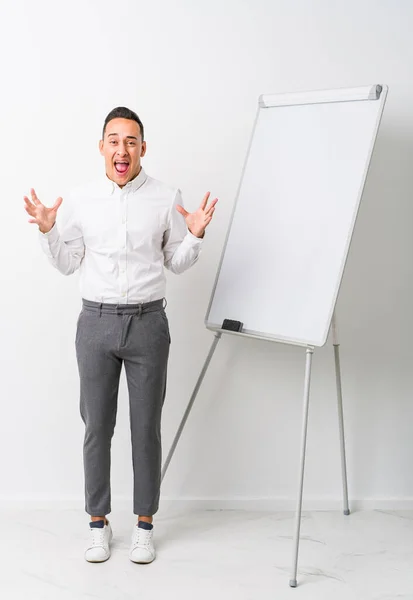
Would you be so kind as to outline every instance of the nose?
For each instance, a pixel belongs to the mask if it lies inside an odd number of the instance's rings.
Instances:
[[[118,155],[123,157],[124,156],[127,154],[126,146],[122,143],[120,143],[117,149],[117,153]]]

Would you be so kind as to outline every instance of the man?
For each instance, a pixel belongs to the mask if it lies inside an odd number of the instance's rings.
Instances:
[[[102,562],[110,558],[111,526],[106,516],[111,510],[110,471],[110,448],[115,425],[120,372],[124,363],[128,386],[134,481],[134,513],[139,517],[133,532],[129,557],[133,562],[148,563],[154,561],[153,518],[159,503],[161,467],[161,413],[164,400],[170,339],[167,318],[164,309],[165,283],[164,266],[176,273],[182,273],[194,264],[199,256],[205,229],[212,219],[217,199],[208,204],[209,192],[204,197],[199,210],[189,214],[181,204],[180,192],[148,176],[140,165],[146,151],[143,126],[137,114],[123,106],[111,111],[105,121],[99,147],[105,161],[106,174],[99,180],[77,189],[65,205],[67,215],[55,219],[63,198],[59,198],[51,208],[44,206],[32,188],[31,199],[24,197],[25,209],[30,216],[29,222],[38,225],[41,245],[53,266],[66,276],[79,269],[83,307],[78,319],[75,344],[80,378],[80,411],[85,427],[84,450],[85,508],[90,517],[90,544],[85,553],[88,562]]]

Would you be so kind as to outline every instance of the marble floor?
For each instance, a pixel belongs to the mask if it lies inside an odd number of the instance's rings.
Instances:
[[[128,560],[128,547],[134,516],[121,510],[111,514],[114,537],[111,560],[101,564],[88,564],[82,556],[88,530],[84,513],[76,510],[34,511],[29,515],[21,511],[3,511],[1,523],[0,568],[0,599],[5,600],[74,600],[91,599],[114,600],[221,600],[259,600],[274,599],[325,600],[413,600],[413,511],[361,511],[346,517],[338,512],[308,512],[303,515],[299,565],[298,588],[289,588],[292,542],[293,514],[237,511],[210,511],[183,513],[161,512],[157,515],[155,539],[158,555],[154,563],[147,565],[135,565]]]

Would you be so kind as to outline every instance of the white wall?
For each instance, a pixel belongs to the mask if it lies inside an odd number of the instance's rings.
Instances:
[[[104,168],[97,146],[104,117],[114,106],[125,105],[137,110],[145,125],[149,149],[143,166],[152,175],[182,188],[187,206],[195,209],[207,189],[221,199],[206,239],[202,259],[187,275],[169,277],[168,306],[172,337],[168,396],[163,416],[164,446],[167,451],[213,338],[203,323],[253,123],[259,94],[386,82],[390,90],[339,302],[350,495],[360,506],[413,508],[412,429],[412,289],[413,79],[412,3],[407,0],[290,1],[286,0],[111,1],[73,0],[66,2],[16,0],[0,4],[1,98],[2,288],[0,309],[2,406],[0,445],[1,500],[50,502],[58,499],[81,506],[83,487],[82,452],[83,427],[78,410],[78,384],[74,345],[75,324],[80,305],[76,276],[65,278],[49,266],[38,245],[36,227],[28,224],[21,197],[34,185],[41,199],[49,204],[71,186],[98,174]],[[220,343],[163,487],[164,507],[174,498],[190,503],[197,498],[203,506],[293,508],[297,479],[304,352],[298,348],[226,337]],[[326,346],[315,353],[305,494],[307,507],[338,507],[341,496],[332,348]],[[122,379],[118,423],[113,445],[113,495],[129,500],[131,492],[131,466],[126,387]],[[264,215],[254,215],[254,225],[267,234],[272,230]]]

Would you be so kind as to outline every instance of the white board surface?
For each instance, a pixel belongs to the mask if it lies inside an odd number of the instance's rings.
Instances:
[[[260,107],[220,265],[205,321],[207,328],[219,330],[225,318],[242,321],[245,333],[289,343],[322,346],[327,338],[374,143],[388,89],[384,85],[377,99],[337,100],[332,90],[333,101],[328,101],[329,91],[324,92],[320,102],[309,94],[293,94],[294,104],[282,105],[282,96],[261,97],[277,100],[280,105]]]

